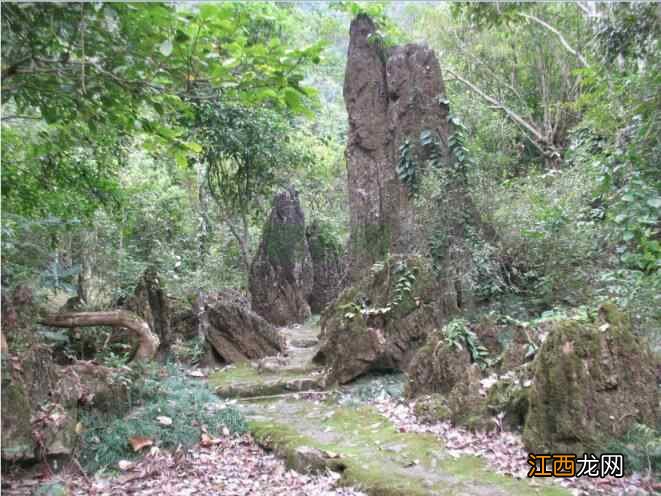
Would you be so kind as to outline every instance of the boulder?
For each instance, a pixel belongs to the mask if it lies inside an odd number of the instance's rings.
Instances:
[[[321,221],[315,220],[306,228],[306,236],[311,256],[313,268],[313,286],[308,302],[313,313],[319,313],[338,296],[341,289],[344,272],[343,251],[341,244],[334,236],[329,227]]]
[[[463,375],[452,389],[448,396],[448,404],[451,415],[451,421],[453,425],[464,427],[472,431],[489,431],[496,428],[496,424],[488,408],[486,399],[482,393],[481,382],[481,372],[478,364],[473,364],[466,369]]]
[[[436,327],[440,317],[433,303],[434,298],[433,279],[430,275],[430,269],[422,257],[391,257],[386,262],[374,266],[369,276],[341,293],[333,304],[323,312],[321,322],[322,327],[320,348],[315,356],[314,361],[328,367],[327,383],[346,383],[370,371],[387,370],[405,370],[417,348],[423,344],[428,334]]]
[[[421,347],[412,360],[407,372],[409,379],[406,389],[406,396],[415,397],[420,395],[437,393],[448,394],[464,379],[466,372],[471,365],[470,355],[465,348],[459,349],[446,342],[442,332],[437,330],[430,335],[423,347]]]
[[[250,291],[254,311],[273,324],[280,326],[304,322],[311,314],[308,302],[313,286],[313,268],[305,233],[305,221],[297,193],[294,189],[288,189],[275,196],[272,209],[263,230],[260,245],[252,263],[249,278]]]
[[[494,383],[487,390],[487,407],[492,414],[500,419],[501,427],[506,430],[515,431],[520,431],[524,426],[529,406],[528,398],[532,381],[532,367],[530,361],[496,378]]]
[[[35,455],[35,445],[32,435],[32,429],[30,421],[31,411],[31,405],[27,389],[21,379],[16,362],[12,363],[8,357],[2,356],[2,388],[1,392],[2,408],[1,455],[3,461],[32,460]]]
[[[8,461],[29,461],[52,455],[70,455],[74,449],[77,437],[75,430],[81,406],[106,412],[124,413],[128,408],[128,389],[126,383],[118,379],[120,370],[104,367],[88,362],[79,362],[63,367],[54,364],[51,350],[44,346],[34,346],[22,354],[6,356],[2,360],[2,459]]]
[[[207,343],[211,346],[216,356],[220,358],[224,363],[232,363],[258,359],[283,352],[285,348],[284,338],[274,326],[254,312],[245,307],[221,298],[205,304],[205,310],[201,318]]]
[[[527,449],[536,452],[560,452],[581,453],[604,449],[610,439],[623,436],[635,422],[656,428],[658,396],[655,378],[655,360],[647,345],[633,334],[629,319],[612,304],[601,305],[596,319],[583,321],[572,319],[556,321],[533,361],[533,382],[529,395],[529,412],[526,420],[523,439]]]
[[[432,394],[417,398],[414,405],[414,412],[417,418],[420,422],[432,424],[451,420],[452,413],[449,408],[447,399],[444,395],[438,394]]]

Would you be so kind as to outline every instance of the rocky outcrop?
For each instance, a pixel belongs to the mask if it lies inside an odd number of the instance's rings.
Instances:
[[[448,111],[439,63],[432,50],[427,47],[413,44],[387,50],[380,41],[374,23],[366,15],[359,15],[351,24],[348,56],[344,87],[344,97],[349,119],[349,132],[347,148],[348,182],[351,231],[349,253],[349,273],[352,280],[357,280],[364,271],[387,253],[410,253],[419,243],[410,188],[415,186],[415,175],[420,176],[423,170],[411,171],[411,184],[404,184],[397,171],[401,156],[400,149],[408,140],[413,159],[428,159],[430,148],[418,145],[423,134],[436,142],[441,159],[447,155]]]
[[[424,342],[429,332],[435,328],[441,316],[434,305],[434,287],[429,268],[423,259],[418,257],[393,257],[383,264],[375,266],[368,277],[340,294],[334,304],[326,309],[322,315],[322,342],[314,361],[328,367],[327,382],[344,384],[370,371],[381,370],[406,369],[414,353]]]
[[[252,311],[246,298],[236,291],[229,289],[207,295],[198,302],[200,331],[213,351],[212,355],[222,363],[234,363],[263,358],[277,354],[284,351],[285,345],[284,339],[275,327],[263,318]]]
[[[124,306],[128,310],[136,314],[147,322],[153,333],[157,335],[160,342],[157,353],[161,358],[167,354],[172,343],[171,322],[171,318],[168,298],[161,282],[161,278],[154,268],[147,268],[137,284],[134,294],[126,302]]]
[[[232,304],[219,303],[208,309],[209,329],[206,339],[213,347],[215,351],[226,363],[231,363],[261,358],[279,353],[284,350],[284,343],[277,330],[264,319],[252,312]]]
[[[297,193],[294,189],[288,189],[275,196],[269,217],[263,229],[261,242],[251,266],[249,281],[253,308],[256,312],[274,325],[283,326],[304,321],[311,315],[308,299],[312,291],[313,281],[313,268],[305,233],[305,221]]]
[[[628,318],[613,305],[607,304],[599,308],[599,316],[594,322],[568,319],[556,322],[540,349],[533,363],[533,383],[528,397],[529,410],[524,431],[524,444],[533,452],[560,452],[581,453],[604,449],[610,439],[624,435],[634,423],[646,424],[654,428],[657,420],[658,396],[655,377],[655,361],[646,344],[633,334]]]
[[[442,331],[437,330],[430,335],[425,343],[414,356],[407,370],[407,374],[409,378],[406,389],[407,396],[412,397],[427,394],[449,394],[456,385],[465,377],[467,369],[471,366],[471,360],[468,351],[464,348],[458,348],[445,341]]]
[[[128,409],[128,389],[125,383],[117,380],[117,370],[96,365],[91,362],[79,362],[63,367],[54,364],[50,348],[41,346],[34,346],[19,355],[13,355],[2,358],[2,459],[8,461],[29,461],[53,455],[70,455],[74,449],[77,437],[75,430],[81,407],[120,414]]]
[[[313,268],[313,287],[308,301],[312,312],[319,313],[336,298],[341,289],[344,270],[343,250],[341,245],[335,237],[328,226],[315,219],[306,229],[306,236],[311,256]]]
[[[199,320],[194,308],[194,297],[182,298],[168,297],[168,305],[170,309],[170,327],[173,338],[180,337],[184,340],[188,340],[193,339],[198,336],[199,324]]]

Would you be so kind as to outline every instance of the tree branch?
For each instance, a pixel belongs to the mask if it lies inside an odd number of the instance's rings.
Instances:
[[[553,146],[537,128],[510,109],[494,98],[488,95],[472,83],[446,68],[445,71],[460,81],[470,89],[495,107],[501,110],[516,123],[522,127],[535,138],[530,140],[543,155],[549,155],[549,150],[544,148],[544,146],[553,150]]]
[[[147,323],[142,319],[130,312],[122,310],[115,311],[87,312],[73,312],[53,314],[47,315],[40,323],[48,326],[55,327],[68,328],[94,326],[104,326],[121,327],[126,328],[136,334],[140,341],[138,349],[134,358],[137,361],[149,361],[153,359],[160,343],[159,339],[152,331]]]
[[[583,66],[587,68],[590,67],[588,63],[584,57],[577,51],[571,47],[560,31],[555,28],[544,21],[540,19],[533,15],[524,13],[519,13],[518,15],[533,21],[539,24],[556,35],[563,46],[573,55],[580,61]]]

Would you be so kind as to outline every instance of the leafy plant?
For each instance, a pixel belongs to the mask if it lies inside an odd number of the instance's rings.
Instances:
[[[416,273],[408,268],[405,262],[400,261],[395,268],[394,272],[397,277],[394,286],[393,296],[391,300],[391,304],[393,307],[397,307],[403,303],[406,297],[410,296],[411,293],[416,280]]]
[[[129,445],[129,438],[136,436],[146,437],[156,446],[166,449],[173,449],[179,446],[189,447],[198,442],[204,429],[211,436],[221,436],[224,426],[232,433],[245,433],[246,425],[241,415],[237,410],[223,405],[207,386],[186,378],[180,372],[170,376],[163,381],[160,393],[150,399],[142,406],[136,409],[124,418],[109,419],[102,415],[86,414],[83,418],[84,431],[82,438],[81,461],[86,470],[93,472],[103,468],[116,466],[119,460],[136,458],[140,454],[134,452]],[[172,420],[172,424],[165,424],[158,421],[156,417],[167,417]]]
[[[417,192],[416,169],[416,163],[413,159],[412,154],[411,142],[407,139],[399,148],[400,157],[396,167],[396,172],[400,181],[407,187],[411,196]]]
[[[627,472],[639,472],[646,471],[648,475],[657,474],[661,466],[661,435],[658,430],[643,424],[635,423],[621,439],[611,441],[607,449],[611,452],[623,453],[624,457],[624,466]]]
[[[461,351],[465,345],[469,353],[473,362],[478,364],[481,368],[485,368],[489,365],[487,359],[489,354],[486,348],[480,344],[477,335],[470,329],[466,320],[460,318],[451,320],[442,330],[446,342],[453,347]]]

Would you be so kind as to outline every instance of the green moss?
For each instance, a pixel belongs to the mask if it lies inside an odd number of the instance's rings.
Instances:
[[[486,468],[484,460],[474,457],[463,457],[456,459],[448,456],[442,444],[436,437],[426,434],[401,432],[387,419],[370,407],[363,407],[355,409],[326,404],[322,406],[288,401],[286,408],[282,404],[272,405],[279,412],[284,408],[290,409],[290,414],[297,419],[296,430],[284,418],[279,420],[249,420],[249,428],[260,443],[271,448],[293,467],[297,448],[303,446],[314,447],[340,456],[328,459],[328,464],[342,473],[341,484],[359,487],[369,495],[386,496],[408,496],[437,494],[458,495],[485,494],[508,495],[540,494],[545,496],[566,495],[567,491],[550,487],[531,489],[525,481],[517,481],[495,474]]]
[[[248,396],[257,396],[275,394],[281,393],[287,390],[287,383],[293,381],[305,379],[309,377],[309,372],[305,370],[294,369],[290,370],[286,369],[275,371],[267,371],[261,372],[256,368],[247,363],[244,363],[225,368],[211,374],[208,379],[209,385],[218,392],[223,391],[227,392],[224,396],[231,394],[232,391],[237,392],[248,388],[252,391]],[[237,394],[237,396],[246,396],[245,394]]]
[[[212,387],[216,387],[241,383],[247,383],[252,382],[259,383],[263,383],[264,379],[258,372],[256,368],[247,363],[243,363],[221,369],[209,375],[208,381]]]
[[[422,421],[432,423],[441,422],[450,420],[452,414],[450,409],[444,396],[437,394],[432,394],[431,396],[418,400],[415,405],[414,411],[417,418]]]
[[[614,305],[606,304],[599,309],[599,318],[595,322],[579,321],[568,319],[556,322],[534,361],[534,384],[530,392],[530,410],[524,431],[524,441],[530,450],[578,452],[604,450],[608,438],[623,434],[635,420],[653,426],[656,418],[655,368],[648,350],[631,332],[629,320]],[[616,423],[613,418],[620,418]]]
[[[268,222],[263,233],[263,240],[268,259],[275,265],[284,266],[293,266],[294,262],[302,258],[305,247],[305,229],[303,224],[282,224],[272,225]]]

